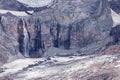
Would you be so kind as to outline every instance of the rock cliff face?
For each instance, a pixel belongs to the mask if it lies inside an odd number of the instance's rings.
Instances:
[[[8,62],[8,60],[14,57],[9,55],[14,55],[16,59],[17,57],[22,58],[20,57],[20,53],[24,55],[22,56],[29,57],[36,57],[53,56],[57,56],[78,55],[83,55],[85,54],[81,52],[83,52],[87,49],[89,51],[93,51],[89,53],[91,54],[96,53],[97,50],[98,54],[102,49],[109,41],[107,40],[109,36],[109,34],[113,24],[111,16],[110,9],[108,5],[108,1],[106,0],[56,0],[53,6],[40,12],[34,13],[30,16],[21,17],[15,16],[9,13],[2,15],[4,14],[1,15],[0,20],[0,36],[0,52],[0,58],[3,62],[2,63]],[[54,50],[58,50],[54,52],[53,53]]]
[[[18,58],[22,58],[22,56],[19,51],[18,41],[17,38],[18,40],[17,29],[17,18],[12,15],[8,16],[7,15],[5,16],[0,16],[0,62],[1,60],[0,65],[9,61],[11,61]]]

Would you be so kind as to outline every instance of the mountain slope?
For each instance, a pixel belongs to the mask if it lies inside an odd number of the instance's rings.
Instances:
[[[0,79],[3,80],[8,80],[6,79],[15,80],[59,80],[57,79],[62,80],[119,80],[120,76],[119,76],[120,74],[119,69],[120,71],[120,67],[119,63],[120,63],[119,55],[112,55],[96,56],[95,55],[91,56],[77,57],[74,56],[70,58],[66,57],[59,57],[51,58],[51,60],[44,61],[38,60],[38,61],[34,59],[34,61],[36,61],[37,62],[32,64],[28,59],[20,60],[21,61],[17,60],[16,62],[12,62],[16,65],[16,68],[13,69],[13,68],[9,66],[12,66],[12,64],[5,66],[2,68],[6,68],[0,75]],[[25,65],[27,66],[23,68],[19,66],[23,66],[21,65],[18,63],[23,61],[27,62],[25,64],[31,63],[30,65]],[[61,61],[62,59],[62,63]],[[17,71],[14,71],[15,70]]]

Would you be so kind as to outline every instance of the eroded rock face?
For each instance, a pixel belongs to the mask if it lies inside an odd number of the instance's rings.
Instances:
[[[17,38],[18,40],[17,27],[16,29],[17,25],[16,27],[17,23],[17,18],[12,16],[0,16],[1,17],[0,20],[0,62],[1,60],[0,65],[7,62],[11,61],[18,58],[22,58],[22,55],[20,54],[18,44],[19,46],[18,42]]]
[[[110,13],[110,10],[108,6],[108,1],[106,0],[98,1],[100,0],[88,1],[80,1],[82,0],[75,1],[71,0],[65,1],[64,0],[60,1],[58,0],[58,1],[54,6],[52,9],[50,9],[37,13],[37,18],[33,17],[30,18],[35,19],[34,21],[34,33],[31,32],[31,30],[28,29],[28,31],[30,31],[31,39],[34,38],[39,40],[38,42],[34,40],[34,43],[37,43],[31,46],[33,46],[32,50],[33,51],[37,52],[41,50],[43,51],[50,47],[52,47],[64,49],[70,49],[81,48],[93,43],[96,42],[106,39],[109,35],[112,25],[112,21]],[[39,39],[34,36],[31,34],[36,34],[36,37],[39,31],[39,36],[41,35],[41,39],[40,36]],[[38,50],[33,49],[39,43]],[[32,21],[33,20],[29,19],[30,22],[32,22]],[[36,31],[37,33],[37,34],[35,33]],[[39,14],[39,18],[38,16]]]
[[[10,42],[11,46],[7,51],[10,52],[9,49],[14,49],[11,52],[12,55],[15,52],[17,55],[20,51],[24,56],[27,54],[31,57],[42,57],[47,54],[49,57],[52,54],[46,53],[49,48],[54,47],[52,48],[57,48],[63,50],[69,50],[80,49],[85,47],[91,44],[96,43],[100,41],[103,41],[109,37],[109,35],[112,25],[112,20],[110,12],[110,9],[108,5],[108,1],[106,0],[66,0],[57,0],[55,4],[49,9],[44,10],[40,12],[34,13],[33,15],[26,17],[20,18],[22,17],[8,16],[2,15],[2,21],[4,21],[5,22],[1,22],[3,26],[1,26],[1,35],[3,36],[0,36],[2,38],[0,42],[0,43],[4,44],[4,46],[8,45],[8,42],[4,39],[6,35]],[[58,54],[56,50],[55,52],[53,52],[57,54],[51,56],[62,55],[66,54],[67,53],[62,54],[60,53]],[[4,49],[0,49],[2,55],[3,55]],[[74,55],[75,52],[70,53],[70,55]],[[9,56],[4,56],[9,58]]]

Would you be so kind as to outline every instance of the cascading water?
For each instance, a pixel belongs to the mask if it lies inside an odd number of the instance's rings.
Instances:
[[[24,40],[24,55],[25,57],[29,57],[29,45],[28,47],[29,38],[27,30],[25,26],[25,21],[23,19],[23,28]]]

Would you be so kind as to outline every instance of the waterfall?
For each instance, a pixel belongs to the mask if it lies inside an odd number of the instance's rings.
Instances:
[[[25,21],[23,19],[23,28],[24,40],[24,55],[25,57],[29,57],[29,48],[28,44],[29,42],[29,38],[27,30],[25,26]]]

